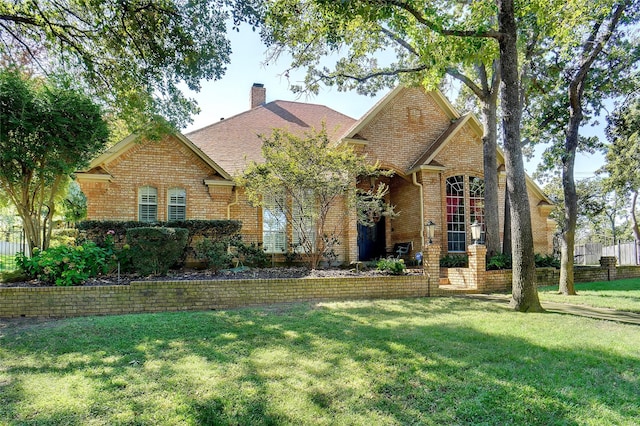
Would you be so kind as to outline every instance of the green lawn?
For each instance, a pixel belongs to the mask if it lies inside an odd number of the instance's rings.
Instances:
[[[539,288],[539,296],[541,301],[548,301],[564,303],[590,305],[588,306],[611,308],[625,311],[640,312],[640,278],[631,278],[633,279],[587,283],[579,283],[575,285],[577,296],[566,296],[558,294],[558,286],[547,286]]]
[[[523,314],[510,311],[505,304],[458,298],[434,298],[394,301],[295,304],[261,309],[80,318],[25,325],[0,322],[0,424],[75,425],[281,424],[374,425],[396,424],[635,425],[640,417],[640,327],[552,313]]]

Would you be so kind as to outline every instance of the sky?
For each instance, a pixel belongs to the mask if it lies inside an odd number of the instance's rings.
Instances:
[[[187,133],[243,112],[250,108],[250,88],[255,83],[265,84],[267,102],[278,100],[297,101],[324,105],[356,119],[360,118],[382,98],[389,90],[383,90],[375,97],[359,95],[355,91],[339,92],[336,88],[323,87],[318,95],[307,96],[294,94],[289,88],[289,84],[299,84],[304,76],[303,72],[290,73],[290,80],[282,76],[289,64],[284,56],[274,63],[266,63],[266,48],[262,43],[258,34],[246,26],[240,26],[240,32],[230,31],[228,35],[232,46],[231,61],[224,76],[218,81],[203,82],[202,88],[199,93],[187,92],[189,96],[196,99],[202,111],[193,118],[193,123],[185,128],[182,132]],[[576,159],[575,178],[580,179],[594,176],[595,171],[603,165],[603,157],[599,155],[585,155],[579,154]],[[603,127],[584,126],[579,133],[584,136],[596,135],[604,139]],[[539,155],[530,160],[525,159],[525,168],[528,174],[534,173],[539,161]]]

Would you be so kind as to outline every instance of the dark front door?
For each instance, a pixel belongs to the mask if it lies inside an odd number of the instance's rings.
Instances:
[[[378,221],[375,225],[371,227],[358,224],[358,246],[359,256],[358,260],[363,261],[371,260],[385,256],[385,220],[383,219]]]

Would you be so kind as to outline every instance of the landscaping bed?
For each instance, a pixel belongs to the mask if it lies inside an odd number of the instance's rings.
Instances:
[[[239,268],[215,272],[211,270],[199,270],[187,269],[173,270],[164,276],[151,275],[146,277],[135,274],[111,274],[90,278],[84,282],[83,286],[128,285],[133,281],[161,281],[169,280],[173,281],[204,280],[231,280],[256,279],[303,278],[319,278],[323,277],[332,278],[366,276],[390,276],[389,272],[376,270],[334,269],[320,269],[314,270],[304,267],[275,267],[271,268]],[[35,280],[12,282],[0,282],[0,288],[5,287],[48,287],[52,285],[36,279]],[[406,275],[417,275],[422,274],[422,269],[407,269]]]

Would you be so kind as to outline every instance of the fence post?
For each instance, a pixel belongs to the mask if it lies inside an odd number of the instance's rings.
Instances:
[[[600,258],[600,262],[601,268],[607,269],[607,275],[608,281],[615,280],[617,275],[616,260],[616,256],[604,256]]]

